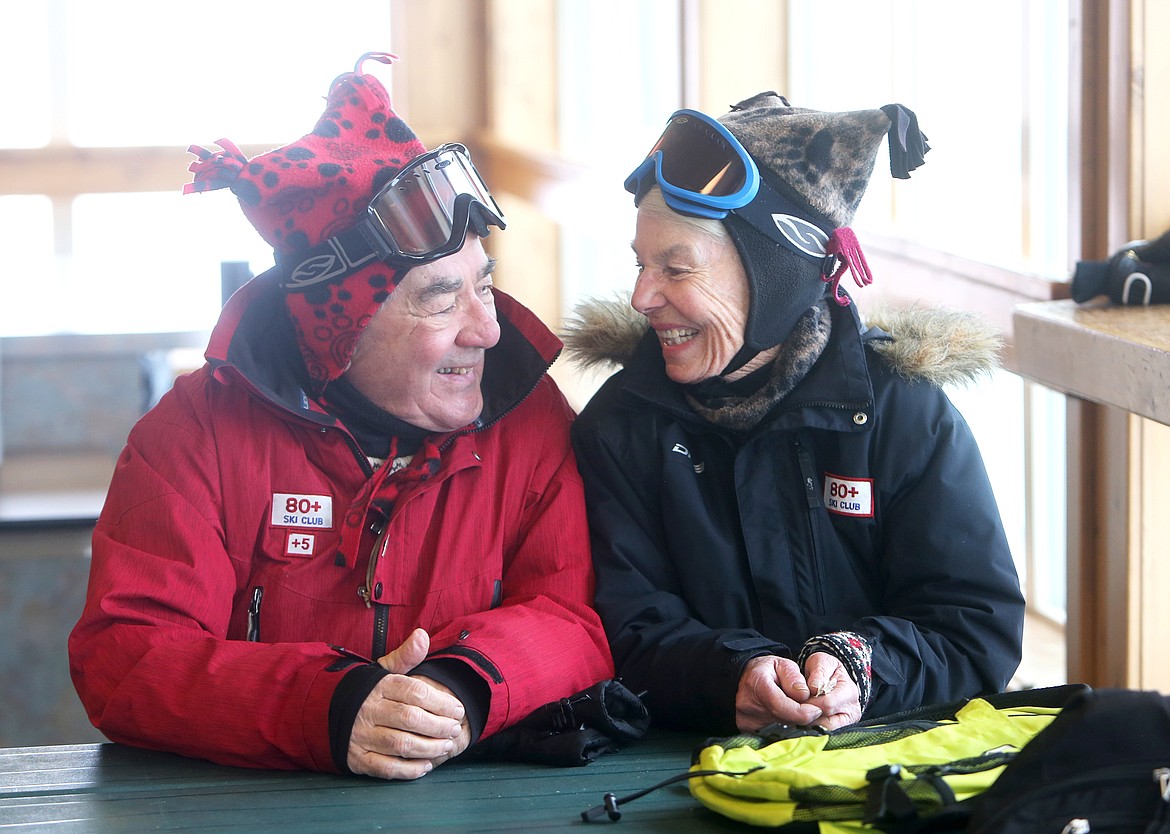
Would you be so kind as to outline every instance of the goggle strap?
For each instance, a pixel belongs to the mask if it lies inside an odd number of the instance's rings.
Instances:
[[[771,240],[784,246],[795,253],[826,268],[831,267],[832,256],[828,249],[830,234],[819,225],[806,219],[807,212],[773,189],[761,177],[756,198],[750,204],[731,210]]]
[[[353,226],[308,249],[289,254],[276,253],[276,262],[282,273],[281,287],[287,292],[303,292],[319,284],[336,281],[356,272],[373,262],[386,260],[392,253],[376,231],[372,220],[367,215]]]

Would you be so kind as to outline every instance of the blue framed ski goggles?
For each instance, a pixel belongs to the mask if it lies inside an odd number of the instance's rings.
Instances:
[[[669,207],[682,213],[714,219],[724,219],[730,211],[750,204],[759,190],[760,176],[755,162],[735,137],[718,121],[698,111],[683,109],[672,114],[664,130],[643,161],[625,180],[624,188],[639,197],[653,184],[658,184]]]
[[[698,217],[721,220],[734,213],[769,238],[803,257],[821,264],[826,274],[834,269],[837,261],[827,253],[831,230],[809,220],[808,212],[767,184],[754,161],[737,139],[718,121],[694,110],[684,109],[673,113],[665,129],[644,160],[625,180],[624,187],[639,201],[652,185],[658,184],[667,205],[676,212]]]
[[[277,257],[284,274],[282,285],[289,292],[301,291],[325,282],[338,280],[376,261],[413,266],[442,258],[460,250],[475,211],[482,225],[491,224],[503,230],[506,226],[504,216],[486,184],[472,163],[469,151],[462,144],[450,143],[414,158],[373,197],[364,216],[352,227],[306,250]]]

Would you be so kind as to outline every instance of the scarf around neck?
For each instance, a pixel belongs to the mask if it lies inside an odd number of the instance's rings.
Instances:
[[[703,381],[686,389],[686,399],[693,410],[707,422],[737,432],[750,432],[784,399],[807,374],[827,346],[831,329],[831,317],[827,300],[822,299],[799,319],[772,363],[740,380],[729,382],[721,378]]]

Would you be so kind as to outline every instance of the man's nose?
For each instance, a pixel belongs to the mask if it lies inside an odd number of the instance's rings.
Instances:
[[[480,298],[476,297],[468,306],[464,323],[461,329],[459,341],[460,346],[481,348],[486,350],[496,345],[499,340],[501,333],[494,307],[484,303]]]

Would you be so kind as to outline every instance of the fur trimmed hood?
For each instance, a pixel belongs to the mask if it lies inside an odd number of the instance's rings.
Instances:
[[[866,325],[879,328],[891,338],[870,340],[868,345],[883,357],[894,370],[905,378],[925,380],[937,386],[968,385],[999,367],[1002,339],[995,328],[975,314],[939,308],[913,306],[905,308],[876,310],[863,317]],[[581,369],[602,370],[624,366],[645,334],[647,327],[646,318],[629,307],[629,294],[619,294],[609,298],[592,298],[578,304],[564,323],[562,333],[566,358]]]

